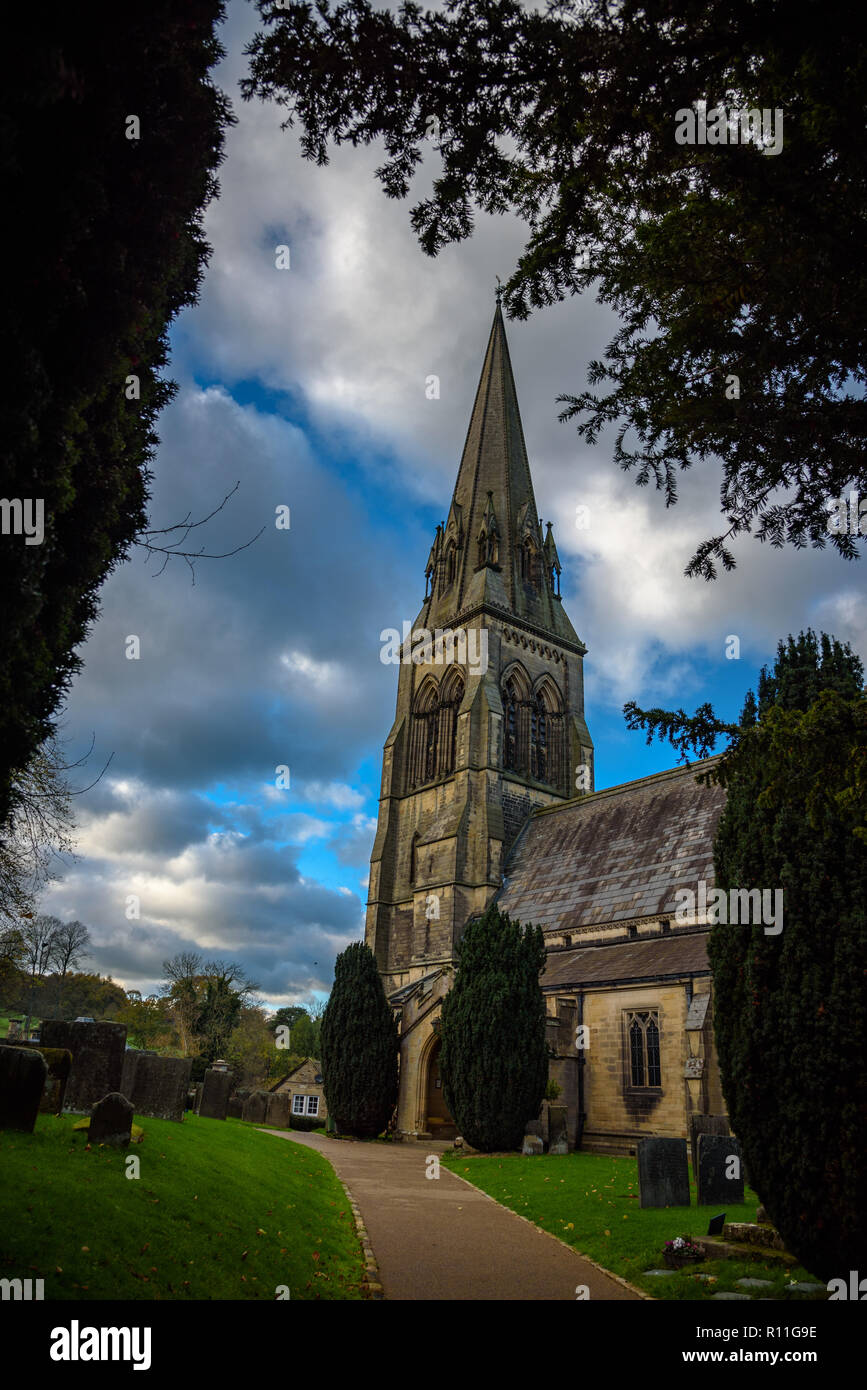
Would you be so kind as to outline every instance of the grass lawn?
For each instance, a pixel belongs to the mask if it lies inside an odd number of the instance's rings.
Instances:
[[[637,1160],[627,1157],[609,1157],[578,1152],[567,1155],[524,1156],[516,1153],[481,1156],[446,1154],[440,1159],[447,1167],[494,1198],[657,1299],[703,1300],[720,1291],[746,1293],[756,1297],[804,1299],[805,1295],[784,1293],[788,1282],[817,1282],[801,1267],[785,1267],[772,1260],[708,1260],[662,1277],[645,1275],[646,1270],[665,1268],[663,1249],[665,1241],[680,1235],[703,1236],[717,1208],[640,1209],[638,1201]],[[726,1208],[728,1221],[753,1221],[758,1198],[745,1188],[746,1204]],[[746,1289],[735,1282],[742,1277],[772,1280],[773,1288]],[[695,1202],[695,1186],[691,1182],[691,1196]],[[699,1273],[712,1276],[710,1280],[698,1278]]]
[[[127,1150],[87,1149],[87,1133],[72,1131],[77,1117],[39,1114],[33,1135],[0,1130],[0,1277],[44,1278],[44,1299],[275,1299],[277,1287],[288,1286],[291,1299],[361,1299],[364,1263],[348,1198],[328,1162],[314,1151],[288,1141],[278,1141],[237,1120],[217,1121],[188,1114],[182,1124],[135,1116],[145,1135]],[[127,1155],[140,1159],[140,1178],[126,1178]]]

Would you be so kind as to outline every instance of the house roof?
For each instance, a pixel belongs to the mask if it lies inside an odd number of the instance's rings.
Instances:
[[[695,776],[718,762],[712,758],[537,810],[519,835],[506,866],[504,884],[497,897],[498,907],[519,921],[540,924],[546,932],[568,931],[647,917],[674,915],[676,890],[689,887],[694,891],[699,880],[714,883],[713,840],[726,795],[722,787],[699,785]]]
[[[642,941],[632,941],[567,950],[549,954],[545,971],[541,981],[543,989],[561,989],[669,977],[706,973],[709,969],[707,950],[708,933],[689,930],[663,937]]]
[[[304,1057],[294,1069],[282,1077],[269,1088],[269,1092],[274,1092],[287,1081],[296,1074],[298,1070],[308,1062],[312,1062],[318,1071],[321,1067],[319,1060],[311,1057]]]

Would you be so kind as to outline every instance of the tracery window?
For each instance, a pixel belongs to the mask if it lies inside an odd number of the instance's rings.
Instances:
[[[629,1057],[630,1086],[637,1088],[661,1088],[660,1036],[658,1010],[629,1011],[626,1016]]]
[[[509,674],[502,688],[503,718],[503,767],[560,789],[564,777],[563,732],[562,704],[556,686],[546,677],[534,692],[525,673],[519,666]]]
[[[409,784],[412,788],[448,775],[455,769],[456,754],[457,717],[464,691],[463,675],[458,670],[451,670],[444,678],[440,689],[432,679],[426,679],[416,696],[411,724],[409,762]]]

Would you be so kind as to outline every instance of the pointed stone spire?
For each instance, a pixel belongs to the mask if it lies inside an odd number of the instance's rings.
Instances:
[[[446,526],[435,542],[439,563],[430,569],[434,584],[427,613],[428,626],[447,625],[461,613],[480,606],[510,613],[566,640],[579,641],[552,585],[555,570],[542,537],[498,290],[495,311]],[[492,534],[491,517],[497,529]]]
[[[466,593],[478,565],[478,555],[472,553],[489,506],[497,517],[500,533],[498,560],[509,604],[514,601],[516,582],[515,568],[518,513],[525,509],[536,522],[536,507],[499,295],[454,492],[454,499],[467,519],[466,542],[460,576],[460,597]]]

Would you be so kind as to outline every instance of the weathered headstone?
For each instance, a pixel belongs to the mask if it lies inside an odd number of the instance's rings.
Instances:
[[[228,1101],[232,1086],[233,1077],[230,1072],[209,1068],[204,1075],[198,1109],[199,1116],[222,1120],[226,1119]]]
[[[269,1096],[267,1092],[261,1091],[253,1091],[244,1102],[242,1113],[242,1118],[246,1123],[264,1124],[266,1120]]]
[[[568,1141],[565,1135],[552,1142],[549,1147],[549,1154],[554,1155],[567,1155],[569,1151]]]
[[[229,1097],[227,1104],[227,1118],[241,1119],[242,1115],[244,1098],[236,1094]]]
[[[531,1135],[525,1135],[523,1141],[522,1150],[522,1154],[538,1156],[544,1154],[544,1144],[541,1136]]]
[[[688,1206],[690,1202],[689,1178],[686,1140],[675,1138],[649,1137],[638,1141],[638,1168],[640,1208]]]
[[[191,1108],[198,1114],[203,1088],[203,1082],[198,1082],[193,1089],[193,1103]]]
[[[697,1180],[698,1166],[698,1138],[701,1133],[713,1134],[727,1136],[730,1132],[727,1114],[691,1114],[689,1118],[690,1154],[692,1165],[693,1175]]]
[[[698,1138],[697,1202],[699,1206],[741,1204],[744,1200],[744,1183],[739,1142],[734,1137],[703,1133]]]
[[[35,1042],[28,1041],[21,1037],[12,1042],[0,1039],[0,1047],[15,1046],[22,1049],[41,1052],[48,1066],[48,1073],[39,1106],[40,1113],[57,1113],[62,1111],[65,1091],[71,1067],[72,1057],[68,1050],[55,1048],[47,1048]]]
[[[95,1104],[91,1112],[88,1141],[91,1145],[104,1144],[114,1147],[128,1147],[131,1141],[131,1130],[133,1119],[133,1106],[125,1096],[118,1092],[111,1092]]]
[[[290,1097],[287,1092],[281,1093],[269,1093],[266,1114],[266,1124],[275,1127],[289,1129],[290,1111]]]
[[[40,1046],[65,1049],[72,1053],[72,1064],[65,1092],[63,1110],[68,1113],[89,1113],[95,1103],[109,1093],[119,1091],[121,1086],[126,1035],[126,1026],[109,1022],[89,1023],[58,1020],[45,1020],[41,1026]]]
[[[150,1052],[129,1050],[125,1053],[121,1091],[133,1104],[135,1114],[182,1122],[193,1059],[166,1057]]]
[[[554,1144],[567,1137],[567,1110],[565,1106],[559,1105],[548,1105],[548,1133],[549,1153]]]
[[[0,1050],[0,1129],[18,1130],[29,1133],[33,1131],[48,1071],[45,1059],[38,1051],[4,1045]]]

